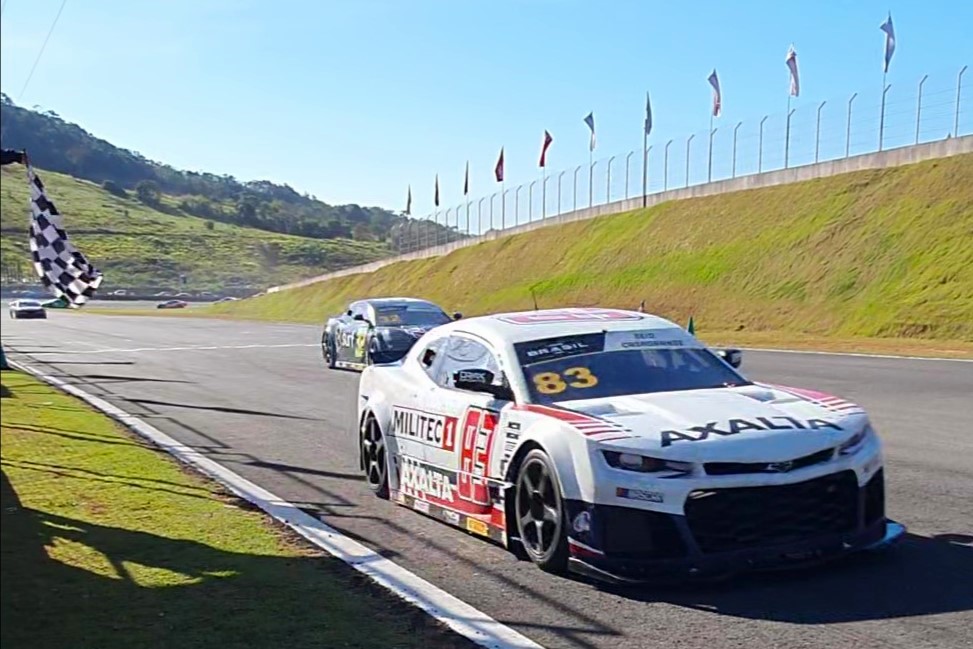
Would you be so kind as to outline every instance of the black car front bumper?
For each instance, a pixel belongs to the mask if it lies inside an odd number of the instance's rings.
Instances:
[[[904,534],[904,527],[885,518],[883,477],[881,469],[864,487],[858,487],[854,472],[848,471],[790,485],[740,488],[702,491],[688,501],[683,515],[570,501],[566,504],[569,523],[582,511],[588,511],[590,524],[584,533],[572,529],[569,538],[569,567],[575,572],[612,583],[632,583],[694,579],[713,579],[753,570],[783,569],[822,562],[855,552],[887,546]]]
[[[24,310],[20,311],[14,311],[12,314],[14,319],[46,319],[47,316],[45,311],[41,310]]]

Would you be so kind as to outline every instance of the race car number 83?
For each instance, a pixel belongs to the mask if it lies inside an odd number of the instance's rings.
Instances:
[[[542,372],[533,376],[534,386],[540,394],[558,394],[565,391],[568,387],[581,389],[594,387],[599,383],[597,378],[587,367],[571,367],[561,373],[555,372]]]

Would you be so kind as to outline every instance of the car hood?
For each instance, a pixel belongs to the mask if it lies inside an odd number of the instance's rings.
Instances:
[[[635,452],[678,461],[717,461],[740,462],[794,458],[839,445],[860,431],[868,422],[865,412],[855,404],[827,395],[776,386],[750,385],[738,387],[647,394],[561,403],[561,407],[607,422],[609,427],[587,435],[613,449]],[[575,425],[582,432],[599,430],[596,425]]]

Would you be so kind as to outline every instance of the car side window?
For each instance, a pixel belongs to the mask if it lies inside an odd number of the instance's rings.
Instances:
[[[485,369],[493,373],[495,377],[500,377],[499,363],[491,350],[480,342],[461,336],[451,336],[445,348],[442,361],[436,371],[435,381],[440,386],[453,389],[453,374],[462,369]]]
[[[422,369],[429,375],[431,379],[435,380],[434,373],[439,363],[441,352],[447,340],[444,338],[439,338],[431,342],[423,349],[419,353],[417,357],[417,361]]]

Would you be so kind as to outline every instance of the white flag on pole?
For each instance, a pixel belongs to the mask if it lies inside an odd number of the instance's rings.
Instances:
[[[790,80],[789,95],[796,97],[800,95],[800,85],[796,50],[792,43],[788,50],[785,62],[790,72]]]

